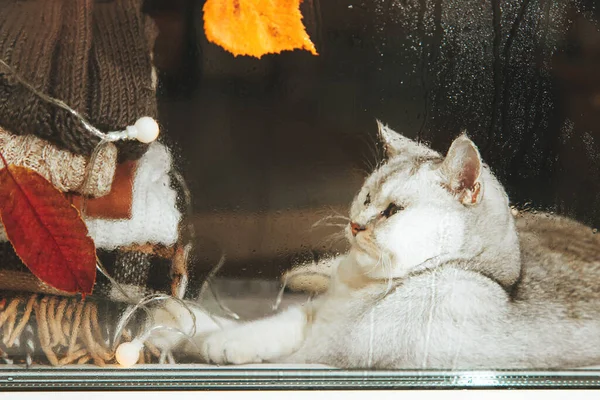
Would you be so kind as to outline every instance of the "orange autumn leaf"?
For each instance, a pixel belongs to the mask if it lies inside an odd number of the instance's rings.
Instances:
[[[247,55],[259,58],[265,54],[274,53],[279,53],[286,50],[302,49],[310,51],[313,55],[317,55],[316,49],[305,30],[302,20],[302,15],[299,8],[301,0],[207,0],[204,6],[204,12],[205,32],[208,40],[220,46],[235,55]]]
[[[88,235],[87,227],[77,211],[61,192],[43,177],[31,169],[7,164],[0,154],[5,166],[0,172],[0,216],[8,238],[14,248],[16,253],[35,276],[45,283],[57,289],[71,293],[91,294],[96,277],[96,255],[94,243]]]

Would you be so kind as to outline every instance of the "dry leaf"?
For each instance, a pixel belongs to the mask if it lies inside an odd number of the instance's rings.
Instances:
[[[6,167],[0,170],[0,217],[4,225],[7,236],[14,248],[16,253],[33,274],[45,283],[57,289],[71,293],[80,292],[85,295],[91,293],[96,277],[96,255],[94,243],[88,235],[87,228],[74,206],[49,182],[35,171],[27,168],[9,165],[4,161]]]
[[[313,55],[317,55],[316,49],[305,30],[299,8],[301,0],[207,0],[204,7],[205,32],[208,40],[220,46],[235,55],[247,55],[259,58],[263,55],[271,53],[279,53],[286,50],[302,49],[310,51]]]

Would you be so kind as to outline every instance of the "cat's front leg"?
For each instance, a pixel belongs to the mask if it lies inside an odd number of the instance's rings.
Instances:
[[[299,291],[318,294],[326,292],[330,285],[331,278],[338,266],[347,256],[347,254],[343,254],[335,257],[327,257],[322,259],[317,262],[310,262],[296,265],[282,276],[282,283],[288,288],[294,291]]]
[[[203,357],[206,361],[218,364],[238,364],[257,363],[274,360],[290,355],[300,347],[304,340],[308,320],[306,307],[301,306],[294,306],[276,315],[263,319],[234,326],[209,334],[200,344],[200,349]]]

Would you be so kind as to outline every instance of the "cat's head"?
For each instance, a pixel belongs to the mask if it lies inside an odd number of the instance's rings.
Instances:
[[[428,263],[452,260],[472,262],[474,269],[482,269],[508,284],[518,278],[520,261],[518,243],[514,223],[505,191],[481,159],[480,154],[475,144],[464,133],[456,138],[444,156],[422,144],[409,139],[378,123],[380,136],[387,154],[386,162],[370,175],[354,200],[350,212],[351,222],[347,228],[347,234],[358,262],[368,268],[371,275],[400,277],[406,275]],[[505,271],[496,271],[498,258],[506,264]]]

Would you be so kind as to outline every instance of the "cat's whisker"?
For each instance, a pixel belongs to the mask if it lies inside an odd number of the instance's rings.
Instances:
[[[334,244],[340,242],[345,239],[345,235],[333,234],[334,235],[329,235],[329,236],[323,239],[323,243],[328,244]]]
[[[341,232],[337,232],[327,236],[323,240],[324,245],[331,247],[340,242],[346,239],[346,235],[342,230]]]
[[[374,171],[375,165],[373,161],[366,155],[362,155],[360,160],[364,168],[359,168],[363,170],[369,175]]]
[[[370,157],[364,157],[371,171],[374,171],[379,163],[379,156],[377,151],[377,147],[373,140],[368,140],[373,138],[370,135],[366,136],[360,135],[359,138],[365,145],[368,151]]]
[[[383,261],[384,253],[382,252],[381,251],[378,259],[378,261],[375,266],[376,267],[378,267]]]
[[[341,231],[335,232],[324,237],[326,238],[323,239],[326,239],[332,237],[336,237],[345,238],[345,233],[342,229]]]
[[[344,228],[348,225],[347,224],[331,223],[322,223],[320,224],[315,226],[314,224],[313,227],[313,228],[320,227],[337,227]]]
[[[336,220],[341,220],[347,222],[351,221],[350,220],[349,218],[341,215],[327,215],[315,222],[312,226],[313,228],[322,225],[326,223],[335,223]]]
[[[375,161],[370,161],[369,165],[370,169],[371,172],[375,171],[377,168],[378,163],[376,159]]]
[[[346,215],[340,212],[331,206],[328,206],[329,210],[337,216],[345,219],[350,220],[350,218]]]
[[[363,156],[362,160],[366,166],[368,171],[372,171],[371,172],[375,170],[375,166],[371,160],[368,157],[364,156]]]
[[[331,215],[333,216],[329,216],[328,218],[333,219],[341,219],[346,221],[350,221],[350,218],[342,215]]]
[[[368,176],[371,174],[367,169],[363,168],[354,167],[353,170],[354,172],[363,176]]]
[[[373,151],[372,144],[368,139],[369,139],[369,135],[360,135],[358,136],[360,140],[365,146],[369,151],[369,152],[372,156]]]
[[[335,224],[341,226],[345,226],[349,220],[343,219],[341,217],[333,216],[329,216],[321,219],[312,224],[312,228],[314,228],[320,226],[329,226],[326,224]],[[339,223],[342,221],[337,221],[335,220],[340,220],[341,218],[343,222],[344,220],[344,224]]]
[[[375,137],[369,134],[368,138],[372,140],[368,141],[368,143],[370,143],[369,147],[371,150],[373,158],[375,162],[375,166],[378,166],[383,158],[383,154],[380,152],[381,148],[376,141]]]
[[[383,256],[383,252],[380,251],[377,263],[368,271],[367,270],[367,275],[373,273],[376,269],[382,265]]]

